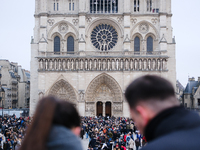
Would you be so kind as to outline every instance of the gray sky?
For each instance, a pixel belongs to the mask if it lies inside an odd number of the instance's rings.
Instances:
[[[30,42],[33,35],[34,21],[34,16],[35,0],[0,0],[0,16],[1,20],[0,29],[0,59],[7,59],[11,62],[16,62],[20,65],[25,69],[30,70],[30,55],[31,47]],[[173,15],[172,20],[173,34],[176,38],[176,45],[177,75],[177,79],[185,86],[188,80],[188,76],[197,78],[200,74],[200,66],[198,62],[200,57],[200,37],[199,39],[200,32],[199,28],[200,22],[200,0],[190,0],[190,4],[188,0],[172,0],[172,11]]]

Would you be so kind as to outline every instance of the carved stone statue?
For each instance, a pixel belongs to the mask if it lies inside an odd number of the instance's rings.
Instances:
[[[40,63],[40,69],[43,70],[43,60],[41,58],[39,65]]]
[[[145,59],[143,63],[144,63],[144,70],[148,69],[147,68],[147,60]]]
[[[50,60],[49,65],[49,69],[52,70],[52,66],[53,68],[52,64],[53,66],[52,61],[53,60]]]
[[[67,69],[66,68],[66,64],[64,59],[62,62],[63,70]]]
[[[62,51],[64,51],[64,42],[62,40]]]
[[[71,69],[74,70],[74,60],[72,58],[71,63]]]
[[[115,70],[115,61],[116,60],[112,59],[112,70]]]
[[[138,63],[136,59],[134,60],[135,62],[135,70],[139,69],[138,68]]]
[[[81,58],[80,63],[80,69],[83,70],[83,64],[84,66],[83,61]]]
[[[106,68],[106,60],[104,58],[103,63],[103,70],[107,69]]]
[[[139,70],[143,69],[142,68],[142,60],[140,58],[139,63]]]
[[[148,70],[151,70],[151,60],[149,58],[148,63]]]
[[[101,70],[101,60],[99,58],[98,63],[98,70]]]
[[[130,63],[130,69],[133,70],[133,60],[131,58]]]
[[[84,101],[84,92],[82,90],[79,95],[80,99],[80,101]]]
[[[59,58],[58,63],[58,70],[61,70],[61,60]]]
[[[152,69],[155,70],[156,65],[156,61],[154,60],[153,59],[152,65]]]
[[[129,68],[129,63],[127,58],[125,61],[125,69],[128,70]]]
[[[97,67],[97,60],[95,58],[94,63],[94,68],[96,71]]]
[[[88,70],[88,60],[86,58],[85,63],[85,70]]]
[[[80,61],[76,60],[76,70],[80,69],[79,68],[79,62]]]
[[[121,59],[120,62],[120,69],[123,70],[124,69],[123,66],[123,59]]]
[[[67,63],[67,70],[70,70],[70,60],[68,58]]]
[[[54,70],[57,70],[57,60],[55,58],[54,63]]]
[[[167,70],[167,60],[165,59],[163,59],[163,70]]]
[[[89,63],[89,70],[92,70],[92,60],[90,58]]]
[[[119,70],[119,60],[117,58],[116,63],[116,70]]]
[[[48,70],[48,60],[45,60],[45,70]]]
[[[157,69],[160,70],[160,60],[158,58],[157,62],[157,66],[158,64]]]
[[[107,69],[110,70],[110,60],[108,59],[107,65]]]

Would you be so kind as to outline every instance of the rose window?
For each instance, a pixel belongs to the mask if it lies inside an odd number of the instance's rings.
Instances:
[[[118,36],[118,35],[115,28],[110,25],[105,24],[101,24],[97,26],[93,29],[93,30],[91,34],[91,41],[94,47],[102,51],[106,51],[111,49],[117,44]]]

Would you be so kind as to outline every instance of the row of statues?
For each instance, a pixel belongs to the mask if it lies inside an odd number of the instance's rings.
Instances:
[[[112,71],[131,70],[140,70],[159,71],[161,70],[166,71],[167,69],[167,58],[142,58],[144,59],[136,58],[132,58],[122,59],[114,58],[116,59],[105,58],[87,59],[85,58],[81,59],[71,58],[69,59],[66,58],[62,59],[39,59],[39,70],[42,71],[91,71]]]

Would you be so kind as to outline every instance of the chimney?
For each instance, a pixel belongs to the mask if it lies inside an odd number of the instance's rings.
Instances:
[[[193,77],[188,79],[190,80],[188,81],[195,81],[195,78]]]

